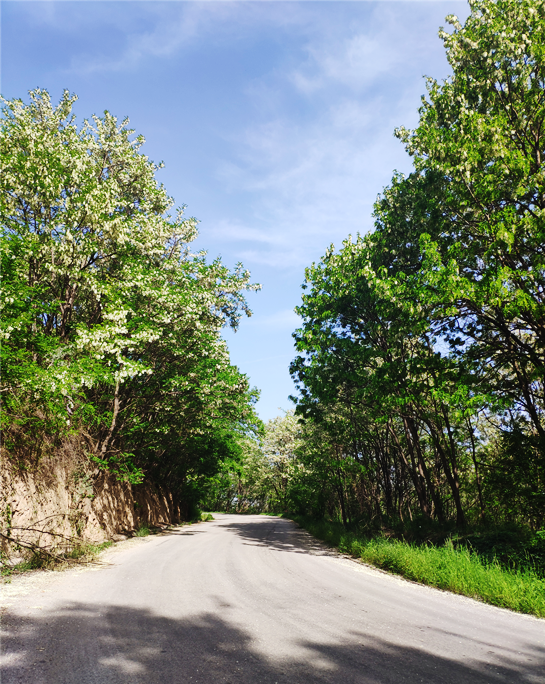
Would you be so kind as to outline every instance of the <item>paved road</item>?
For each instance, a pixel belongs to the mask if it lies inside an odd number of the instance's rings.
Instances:
[[[545,621],[519,615],[391,577],[326,550],[288,520],[257,516],[216,515],[216,521],[177,529],[168,534],[124,543],[107,553],[104,567],[17,579],[5,589],[9,606],[4,617],[2,684],[228,684],[366,683],[545,684]]]

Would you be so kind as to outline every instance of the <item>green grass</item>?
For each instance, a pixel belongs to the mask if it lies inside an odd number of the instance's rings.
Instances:
[[[201,512],[201,521],[205,521],[203,522],[209,521],[213,521],[214,519],[213,515],[209,512]]]
[[[1,575],[5,580],[9,582],[9,578],[13,575],[21,574],[29,571],[41,569],[47,569],[62,570],[76,563],[83,563],[92,562],[101,551],[113,545],[112,541],[106,541],[99,544],[80,544],[76,545],[69,551],[57,554],[45,553],[37,549],[28,560],[23,561],[12,567],[4,562],[1,568]]]
[[[381,537],[366,539],[349,532],[345,532],[339,524],[325,521],[316,521],[294,515],[294,520],[312,534],[344,552],[382,569],[398,574],[410,580],[481,600],[490,604],[545,618],[545,580],[534,566],[509,568],[503,566],[495,559],[486,559],[464,546],[456,548],[451,540],[447,540],[442,546],[424,545],[419,546],[403,541]]]
[[[134,531],[134,536],[139,537],[144,537],[149,535],[152,534],[152,531],[147,524],[142,524]]]
[[[9,582],[12,575],[30,571],[36,569],[36,567],[33,563],[34,556],[32,559],[23,561],[15,565],[3,564],[0,571],[0,575],[5,581]]]
[[[63,557],[75,560],[85,559],[90,560],[94,559],[100,552],[113,545],[113,541],[107,541],[97,544],[83,544],[75,547]]]

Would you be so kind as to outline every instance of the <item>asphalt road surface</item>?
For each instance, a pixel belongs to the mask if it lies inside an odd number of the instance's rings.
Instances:
[[[215,515],[216,521],[179,528],[166,534],[122,543],[105,555],[103,565],[60,573],[41,573],[18,578],[4,588],[5,609],[2,644],[2,684],[228,684],[366,683],[545,684],[545,621],[520,615],[389,576],[327,550],[289,520],[260,516]]]

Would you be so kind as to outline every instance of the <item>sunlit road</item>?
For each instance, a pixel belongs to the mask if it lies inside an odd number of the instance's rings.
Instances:
[[[106,554],[103,567],[48,574],[31,580],[16,578],[4,591],[9,604],[3,620],[1,684],[116,684],[279,683],[448,683],[545,683],[545,621],[522,616],[394,578],[327,551],[289,521],[262,516],[216,515],[216,521],[180,528],[168,534],[125,543]]]

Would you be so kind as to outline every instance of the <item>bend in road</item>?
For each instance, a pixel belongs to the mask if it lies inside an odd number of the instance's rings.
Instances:
[[[49,574],[32,583],[27,594],[13,596],[3,619],[3,684],[208,684],[309,683],[414,684],[418,682],[464,684],[545,684],[545,622],[389,576],[328,550],[289,520],[260,516],[217,515],[214,522],[179,528],[167,534],[123,546],[105,555],[107,563],[98,569]]]

